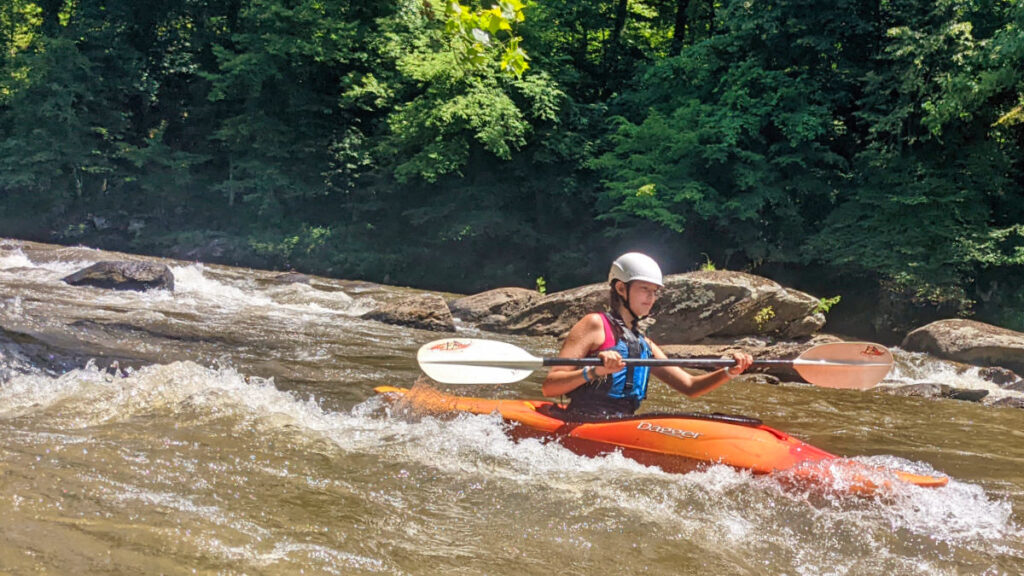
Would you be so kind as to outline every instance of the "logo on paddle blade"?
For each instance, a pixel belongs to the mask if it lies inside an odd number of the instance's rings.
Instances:
[[[454,351],[463,350],[471,346],[471,342],[462,342],[455,340],[446,340],[430,348],[431,351]]]
[[[861,355],[875,357],[885,356],[885,351],[874,345],[868,345],[861,353]]]

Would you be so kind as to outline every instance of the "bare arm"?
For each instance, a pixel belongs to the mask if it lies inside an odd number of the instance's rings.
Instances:
[[[605,337],[603,322],[599,314],[588,314],[573,326],[559,354],[563,358],[582,358],[602,345]],[[557,366],[551,368],[543,384],[542,391],[545,396],[554,397],[566,394],[586,383],[583,375],[585,369],[566,366]],[[606,351],[599,355],[604,361],[604,365],[591,368],[591,380],[621,370],[624,366],[620,355],[613,351]]]
[[[736,362],[734,366],[718,370],[699,376],[691,376],[680,367],[674,366],[652,368],[651,373],[674,389],[690,397],[697,397],[710,391],[727,382],[747,369],[753,360],[749,354],[743,353],[736,353],[732,356]],[[668,358],[661,349],[653,342],[648,340],[654,358]]]

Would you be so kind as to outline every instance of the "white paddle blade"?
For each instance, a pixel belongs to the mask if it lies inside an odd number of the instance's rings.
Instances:
[[[417,355],[419,366],[427,376],[438,382],[450,384],[504,384],[520,381],[527,377],[535,370],[543,366],[543,360],[533,356],[524,350],[508,343],[486,340],[462,338],[450,338],[427,343],[420,348]]]
[[[863,390],[872,387],[882,381],[889,372],[893,363],[891,352],[883,346],[866,342],[842,342],[823,344],[810,349],[793,361],[793,367],[806,381],[820,387]]]

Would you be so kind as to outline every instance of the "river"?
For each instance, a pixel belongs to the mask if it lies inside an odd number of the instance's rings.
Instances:
[[[177,290],[136,293],[66,286],[59,278],[107,255],[82,248],[50,248],[8,241],[0,255],[0,319],[10,335],[0,350],[0,573],[105,574],[598,574],[1024,574],[1024,410],[887,394],[735,381],[698,400],[687,400],[655,384],[645,410],[720,412],[750,415],[826,450],[863,461],[950,476],[949,486],[936,489],[901,487],[880,498],[857,498],[830,491],[804,491],[719,465],[687,474],[668,474],[616,455],[594,458],[579,457],[557,444],[511,440],[497,416],[413,415],[376,397],[374,386],[413,386],[420,376],[414,360],[416,348],[440,335],[359,319],[377,290],[372,285],[317,279],[310,284],[273,284],[270,273],[172,262]],[[896,350],[899,363],[888,384],[972,379],[971,374],[954,376],[942,362]],[[449,388],[449,392],[498,397],[540,397],[540,378],[536,375],[517,385]],[[554,353],[553,339],[499,336],[460,326],[463,335],[504,339],[540,355]],[[122,358],[114,369],[88,358]]]

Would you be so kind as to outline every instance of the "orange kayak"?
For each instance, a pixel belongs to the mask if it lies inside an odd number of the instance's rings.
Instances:
[[[410,391],[402,388],[378,387],[375,391],[401,401],[414,410],[431,413],[466,412],[477,414],[499,413],[504,420],[517,424],[511,431],[515,437],[552,438],[577,453],[592,456],[617,451],[644,464],[656,466],[670,472],[687,472],[712,464],[723,464],[761,474],[776,474],[781,480],[800,485],[831,487],[855,494],[870,495],[902,482],[925,487],[939,487],[947,484],[949,478],[923,475],[864,464],[836,456],[750,418],[712,414],[647,414],[589,422],[572,422],[560,417],[560,406],[548,401],[490,399],[453,396],[431,389]]]

